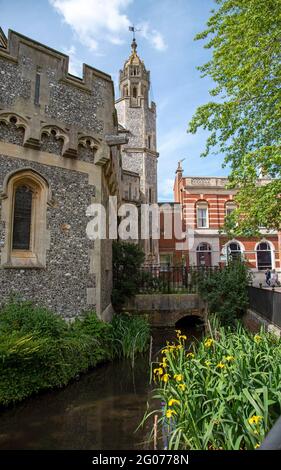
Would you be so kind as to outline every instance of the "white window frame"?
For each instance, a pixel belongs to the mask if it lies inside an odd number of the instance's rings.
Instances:
[[[256,269],[260,272],[264,272],[258,268],[258,264],[257,247],[262,243],[266,243],[269,245],[271,253],[271,260],[272,268],[270,269],[275,269],[276,267],[275,252],[275,248],[272,242],[266,239],[263,239],[256,243],[255,248],[255,249]]]
[[[243,244],[239,241],[235,239],[232,239],[234,240],[230,240],[225,246],[226,250],[226,260],[228,263],[229,259],[229,248],[230,244],[235,243],[240,247],[241,259],[242,260],[244,259],[244,255],[245,249]],[[237,253],[239,252],[237,251],[236,251]]]
[[[205,229],[209,228],[209,212],[208,203],[204,201],[200,201],[196,203],[196,227],[199,229]],[[200,226],[199,223],[199,210],[203,210],[202,209],[206,210],[206,225],[204,226]]]
[[[227,201],[225,204],[225,217],[226,217],[232,213],[236,208],[237,207],[235,203],[232,201]],[[228,214],[228,210],[231,208],[230,212]]]

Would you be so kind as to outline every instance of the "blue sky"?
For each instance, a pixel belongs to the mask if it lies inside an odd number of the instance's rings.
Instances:
[[[10,28],[61,51],[69,54],[71,58],[71,72],[80,75],[82,71],[81,63],[85,62],[111,75],[116,85],[116,97],[119,96],[117,79],[119,70],[130,53],[131,34],[128,30],[128,24],[138,24],[142,31],[137,34],[138,52],[151,72],[152,90],[151,96],[157,105],[158,148],[160,155],[158,168],[159,200],[172,200],[172,185],[178,160],[184,158],[183,166],[185,175],[202,175],[221,176],[226,174],[226,170],[221,168],[222,158],[214,156],[202,159],[200,154],[204,148],[206,134],[202,131],[195,135],[186,134],[187,124],[197,107],[210,99],[208,91],[212,85],[208,78],[202,79],[196,67],[206,62],[210,56],[210,51],[203,49],[203,41],[194,41],[195,34],[203,30],[211,10],[215,5],[213,0],[36,0],[0,0],[0,25],[6,34]]]

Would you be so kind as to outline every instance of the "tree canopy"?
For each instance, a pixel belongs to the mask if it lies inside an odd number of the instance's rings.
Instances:
[[[214,99],[208,103],[199,107],[189,124],[188,132],[195,133],[200,128],[208,130],[209,134],[203,156],[221,153],[225,156],[224,164],[230,166],[231,170],[229,178],[230,186],[239,189],[236,198],[238,208],[227,221],[226,226],[228,232],[250,235],[258,232],[260,226],[264,226],[270,229],[281,229],[281,138],[281,28],[281,0],[216,0],[217,8],[212,11],[205,30],[194,38],[208,40],[204,47],[212,50],[212,56],[209,62],[198,68],[204,76],[210,77],[216,86],[209,92]]]

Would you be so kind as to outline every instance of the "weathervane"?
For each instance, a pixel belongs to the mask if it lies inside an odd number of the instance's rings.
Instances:
[[[137,29],[133,24],[133,26],[129,26],[129,32],[130,30],[133,34],[133,41],[137,40],[136,39],[135,33],[141,31],[141,29]]]

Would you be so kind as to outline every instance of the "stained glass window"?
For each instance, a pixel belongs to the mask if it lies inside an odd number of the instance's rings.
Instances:
[[[13,235],[12,248],[20,250],[30,250],[31,228],[32,206],[32,199],[33,195],[32,191],[29,187],[25,186],[21,186],[16,189],[15,194],[14,210],[13,229]]]

